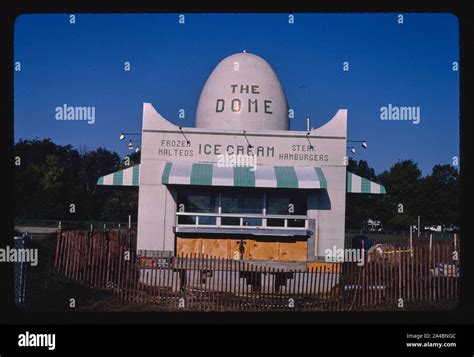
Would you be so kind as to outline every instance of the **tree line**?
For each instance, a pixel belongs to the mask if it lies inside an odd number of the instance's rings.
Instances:
[[[15,173],[15,211],[17,219],[28,219],[127,222],[129,213],[136,220],[138,209],[138,191],[136,187],[122,187],[118,189],[96,185],[98,178],[126,167],[123,159],[116,153],[101,147],[91,151],[84,147],[77,149],[69,145],[57,145],[49,139],[19,140],[14,147],[16,168]],[[435,165],[429,175],[423,176],[416,162],[409,160],[397,162],[389,169],[377,175],[365,160],[356,161],[351,159],[348,165],[348,171],[384,185],[387,191],[386,195],[372,194],[347,194],[346,216],[346,228],[359,230],[368,219],[379,220],[386,229],[405,229],[412,224],[416,224],[417,216],[421,215],[422,225],[459,225],[459,209],[460,179],[458,170],[450,165]],[[130,166],[140,162],[140,153],[134,153],[130,156]]]
[[[346,228],[362,228],[364,222],[369,219],[381,221],[384,228],[398,230],[407,230],[410,225],[416,225],[418,217],[420,215],[421,227],[435,225],[458,226],[460,218],[460,177],[458,169],[450,165],[435,165],[430,174],[423,176],[418,164],[412,160],[405,160],[397,162],[389,169],[377,175],[364,159],[359,161],[349,160],[348,171],[384,185],[387,191],[385,195],[373,195],[348,193],[346,204]]]
[[[17,219],[29,219],[89,221],[127,222],[129,213],[136,222],[138,206],[138,190],[133,187],[122,187],[118,189],[113,189],[96,185],[98,178],[126,167],[122,158],[116,153],[103,148],[90,151],[83,147],[78,150],[69,145],[57,145],[49,139],[39,140],[19,140],[14,147],[16,165],[15,174],[15,211]],[[130,166],[139,163],[139,153],[130,154]]]

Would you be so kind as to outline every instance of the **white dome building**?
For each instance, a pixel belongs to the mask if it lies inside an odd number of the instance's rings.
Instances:
[[[328,251],[344,247],[345,192],[360,193],[385,193],[384,187],[346,171],[345,159],[347,152],[347,109],[341,109],[323,126],[307,131],[290,131],[287,100],[277,76],[267,61],[256,55],[248,53],[237,53],[224,58],[213,70],[203,88],[200,96],[196,114],[196,128],[178,126],[165,119],[150,103],[143,103],[141,164],[99,178],[98,185],[139,186],[138,233],[138,249],[169,254],[206,254],[227,259],[262,260],[283,260],[289,262],[324,261]]]
[[[197,108],[196,119],[196,128],[220,129],[265,130],[289,130],[289,124],[287,99],[277,76],[268,62],[256,55],[244,52],[231,55],[222,60],[211,73],[202,90]]]

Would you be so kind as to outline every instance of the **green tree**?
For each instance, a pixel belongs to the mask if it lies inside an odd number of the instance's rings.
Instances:
[[[460,177],[457,169],[450,165],[435,165],[432,170],[431,174],[422,180],[422,184],[420,201],[421,205],[420,210],[420,215],[424,225],[459,225],[459,219]]]
[[[388,170],[379,175],[380,182],[385,186],[387,193],[380,203],[380,207],[383,219],[386,228],[407,230],[410,224],[414,224],[421,209],[420,203],[421,175],[421,171],[418,167],[418,164],[411,160],[405,160],[397,163]]]
[[[137,200],[136,189],[127,190],[105,187],[96,187],[97,179],[101,176],[109,174],[121,168],[122,164],[118,154],[102,148],[92,151],[81,148],[81,153],[69,145],[62,146],[54,144],[50,139],[21,140],[14,145],[15,156],[20,157],[21,165],[16,167],[15,176],[15,210],[17,218],[67,220],[126,220],[129,213],[123,213],[129,211],[136,214]],[[72,203],[75,207],[75,212],[69,211]],[[135,164],[139,155],[134,155]]]

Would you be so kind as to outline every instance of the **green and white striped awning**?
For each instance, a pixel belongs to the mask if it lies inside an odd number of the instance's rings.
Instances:
[[[249,167],[220,167],[215,164],[207,163],[175,163],[167,162],[162,174],[161,181],[164,184],[191,185],[216,186],[257,187],[291,188],[310,189],[327,189],[327,181],[323,171],[320,167],[302,166],[281,166],[259,165],[255,171],[251,171]],[[140,165],[136,165],[129,168],[98,178],[97,185],[120,186],[139,186],[139,175]],[[347,192],[354,193],[385,194],[386,190],[384,186],[347,171]]]
[[[280,166],[258,165],[254,171],[249,167],[223,167],[213,163],[175,163],[167,162],[162,175],[162,184],[190,185],[215,186],[250,187],[296,188],[303,189],[327,189],[327,181],[321,168],[320,167],[300,166]]]
[[[359,193],[380,194],[386,194],[386,190],[384,186],[354,174],[350,172],[347,172],[347,186],[346,184],[347,189],[346,191],[350,193]]]
[[[122,186],[139,186],[139,173],[140,165],[135,165],[123,170],[118,171],[105,176],[100,177],[97,182],[97,185]]]

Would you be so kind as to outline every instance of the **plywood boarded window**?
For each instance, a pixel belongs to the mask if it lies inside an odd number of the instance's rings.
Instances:
[[[177,237],[177,255],[196,254],[206,254],[210,256],[228,259],[261,260],[290,261],[307,261],[307,241],[304,239],[299,240],[286,237],[265,237],[242,239],[242,240],[231,238],[222,238],[192,237]]]

